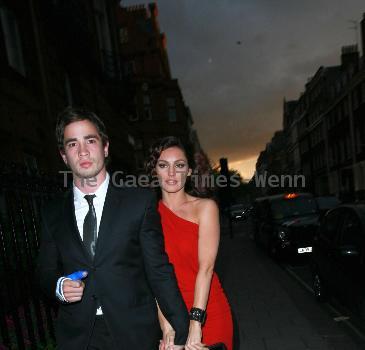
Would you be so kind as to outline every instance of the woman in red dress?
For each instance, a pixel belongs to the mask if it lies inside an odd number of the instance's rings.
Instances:
[[[187,307],[190,312],[190,325],[188,338],[185,346],[185,350],[196,350],[205,349],[204,344],[209,345],[221,342],[225,344],[228,350],[232,350],[233,329],[231,312],[229,304],[214,269],[219,243],[220,230],[219,223],[219,211],[215,201],[189,194],[186,188],[187,182],[192,183],[194,179],[191,179],[192,170],[188,160],[186,151],[180,141],[174,137],[166,137],[153,146],[147,164],[147,169],[152,176],[157,176],[162,195],[159,206],[165,243],[165,248],[170,260],[174,267],[178,284]],[[163,336],[159,349],[178,349],[173,346],[174,330],[159,309],[159,318]]]

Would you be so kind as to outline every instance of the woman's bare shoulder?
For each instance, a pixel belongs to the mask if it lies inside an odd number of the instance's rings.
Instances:
[[[214,200],[207,198],[199,198],[193,197],[191,198],[196,198],[190,202],[193,204],[195,210],[194,210],[199,218],[203,216],[204,215],[209,215],[218,213],[218,208],[217,204]]]

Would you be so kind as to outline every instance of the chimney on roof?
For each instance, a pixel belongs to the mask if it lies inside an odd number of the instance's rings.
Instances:
[[[150,12],[152,17],[157,17],[158,15],[158,8],[156,2],[152,2],[154,3],[149,3],[148,6]]]
[[[341,61],[341,65],[345,68],[352,66],[357,70],[359,63],[359,53],[357,45],[350,45],[348,46],[343,46],[342,48]]]

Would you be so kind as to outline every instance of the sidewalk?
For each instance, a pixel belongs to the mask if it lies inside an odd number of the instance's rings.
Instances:
[[[240,350],[319,350],[336,349],[340,350],[361,349],[356,346],[351,346],[352,341],[329,316],[317,304],[306,291],[302,291],[300,286],[295,283],[284,271],[262,252],[258,249],[249,237],[249,233],[242,230],[240,234],[236,233],[233,240],[227,235],[222,236],[220,251],[217,262],[217,270],[239,324],[240,330]]]

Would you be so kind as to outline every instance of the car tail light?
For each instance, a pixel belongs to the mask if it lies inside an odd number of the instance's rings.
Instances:
[[[293,199],[299,196],[298,195],[297,193],[296,193],[289,193],[285,195],[284,198],[287,199]]]

